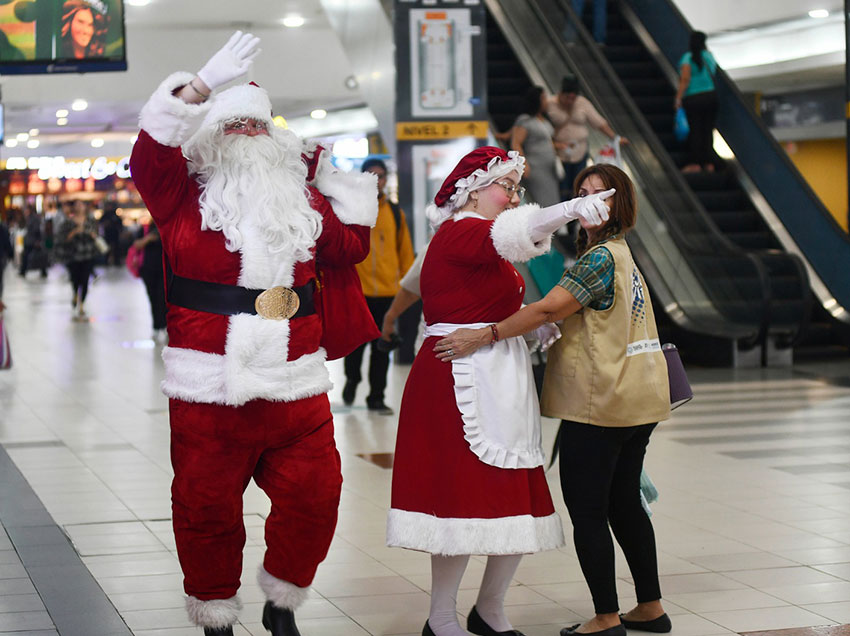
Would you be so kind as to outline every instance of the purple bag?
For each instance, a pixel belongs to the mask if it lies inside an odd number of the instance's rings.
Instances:
[[[12,365],[11,355],[8,334],[5,328],[2,313],[0,313],[0,370],[6,369],[10,369]]]
[[[661,347],[667,364],[671,404],[671,409],[674,409],[689,401],[693,398],[693,393],[691,388],[677,349],[675,345],[671,343],[666,343]]]

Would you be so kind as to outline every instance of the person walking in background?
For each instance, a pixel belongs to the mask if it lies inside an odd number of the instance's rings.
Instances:
[[[580,220],[583,229],[579,242],[579,259],[547,295],[494,325],[501,338],[519,335],[550,321],[560,321],[561,338],[550,348],[540,405],[543,415],[562,419],[559,437],[561,489],[573,526],[574,546],[594,603],[595,616],[586,622],[561,629],[561,636],[584,634],[600,636],[626,636],[626,629],[662,633],[671,631],[671,621],[662,608],[654,530],[640,499],[640,477],[649,438],[657,423],[670,417],[670,400],[667,367],[659,340],[648,290],[624,237],[636,222],[637,201],[633,185],[626,174],[614,165],[596,164],[578,175],[575,186],[580,198],[612,193],[608,222],[595,226]],[[434,348],[441,360],[452,361],[490,343],[493,326],[476,329],[461,329],[436,343]],[[637,606],[620,617],[615,572],[615,556],[611,530],[623,551],[634,582]]]
[[[594,40],[599,44],[604,44],[606,39],[607,31],[607,0],[591,0],[593,4],[592,11],[592,32]],[[572,0],[572,6],[579,19],[582,19],[586,0]]]
[[[24,225],[25,231],[19,273],[21,277],[25,277],[28,269],[38,269],[42,278],[47,278],[47,255],[44,244],[44,237],[42,223],[42,218],[37,212],[34,206],[28,204],[25,209],[25,221]]]
[[[387,166],[381,159],[368,159],[363,163],[361,171],[376,174],[378,181],[378,217],[375,225],[370,231],[370,254],[356,266],[367,304],[378,326],[383,324],[383,318],[400,287],[399,281],[415,260],[410,234],[403,211],[394,203],[389,200],[385,192],[387,177]],[[368,409],[383,415],[393,415],[393,410],[385,404],[384,399],[389,363],[389,353],[387,349],[379,346],[379,340],[370,343],[369,379],[370,391],[366,399]],[[344,365],[346,380],[342,395],[344,404],[351,405],[354,401],[357,387],[361,380],[361,366],[366,344],[345,357]]]
[[[617,136],[605,118],[601,115],[587,98],[579,94],[579,83],[577,78],[571,74],[563,77],[560,91],[548,104],[546,112],[554,127],[554,144],[565,173],[560,185],[562,198],[568,199],[573,197],[572,186],[576,177],[587,165],[589,154],[589,127],[599,130],[613,141]],[[628,139],[620,137],[620,144],[628,144]]]
[[[138,250],[142,250],[143,256],[139,272],[139,276],[144,282],[151,309],[153,329],[152,338],[157,344],[163,344],[167,341],[166,324],[166,315],[167,311],[163,270],[163,254],[161,238],[157,227],[153,221],[149,220],[140,230],[142,236],[132,244]]]
[[[522,181],[533,201],[544,207],[552,205],[560,201],[559,190],[559,180],[556,163],[558,161],[553,143],[554,128],[545,115],[548,99],[542,87],[533,86],[525,93],[523,112],[517,118],[512,129],[510,148],[526,158],[525,170]]]
[[[4,274],[7,263],[13,260],[14,256],[14,251],[9,230],[5,222],[0,218],[0,302],[2,300],[4,285]]]
[[[717,115],[718,105],[714,80],[717,64],[713,56],[706,48],[706,34],[700,31],[693,31],[690,40],[690,50],[683,55],[679,62],[680,74],[674,108],[684,107],[690,130],[687,143],[688,149],[688,160],[682,172],[714,171],[713,132]]]
[[[74,203],[72,215],[60,228],[57,237],[57,247],[58,259],[65,263],[68,270],[72,292],[72,306],[74,310],[73,320],[85,321],[87,317],[84,306],[88,291],[89,280],[94,270],[94,262],[99,253],[95,240],[97,236],[97,224],[89,214],[87,202],[79,200]]]
[[[121,265],[120,237],[123,225],[121,218],[117,214],[117,203],[110,201],[103,203],[103,214],[100,220],[100,224],[103,237],[109,247],[109,251],[106,257],[106,265],[117,266]]]

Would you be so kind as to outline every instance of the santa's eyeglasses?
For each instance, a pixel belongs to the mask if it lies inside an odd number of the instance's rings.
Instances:
[[[269,133],[269,127],[265,122],[251,118],[245,118],[225,122],[223,128],[224,132],[237,132],[239,133],[246,132]]]

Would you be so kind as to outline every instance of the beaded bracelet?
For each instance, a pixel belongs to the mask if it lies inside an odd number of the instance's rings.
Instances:
[[[489,326],[491,330],[492,336],[491,345],[499,341],[499,336],[496,324],[490,324]]]

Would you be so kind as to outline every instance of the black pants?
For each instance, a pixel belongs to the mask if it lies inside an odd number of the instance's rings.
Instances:
[[[718,105],[716,93],[713,91],[683,97],[682,104],[685,110],[690,130],[688,138],[688,162],[702,166],[713,163],[714,158],[713,145],[713,132],[717,115]]]
[[[163,273],[161,268],[150,272],[143,270],[139,273],[145,285],[151,308],[153,327],[154,330],[166,329],[166,306],[165,291]]]
[[[85,301],[87,294],[89,280],[93,271],[94,264],[94,260],[85,260],[83,261],[72,261],[67,263],[67,268],[69,273],[72,290],[75,299],[77,297],[80,303]]]
[[[389,364],[389,353],[380,351],[377,347],[377,340],[371,342],[369,373],[370,391],[366,400],[368,405],[378,405],[383,403]],[[355,386],[362,380],[361,369],[362,360],[366,345],[364,344],[344,358],[344,366],[347,383]],[[366,297],[366,302],[379,330],[383,322],[384,315],[392,303],[393,297]]]
[[[569,162],[563,161],[561,162],[564,168],[565,175],[560,184],[561,195],[564,200],[568,200],[573,198],[578,195],[573,189],[575,179],[578,175],[587,165],[589,156],[586,153],[583,158],[576,162]]]
[[[29,269],[39,269],[42,277],[47,277],[47,272],[46,268],[47,260],[47,255],[42,253],[43,248],[35,245],[24,245],[21,258],[19,274],[24,277]],[[37,262],[33,264],[30,261],[34,253],[37,257]]]
[[[563,496],[572,522],[574,543],[583,574],[590,589],[597,614],[615,613],[619,610],[615,582],[615,553],[609,525],[627,560],[635,585],[637,602],[646,602],[661,599],[658,577],[655,538],[651,522],[640,501],[640,479],[646,447],[655,424],[622,428],[604,427],[562,420],[560,438],[560,473]]]

